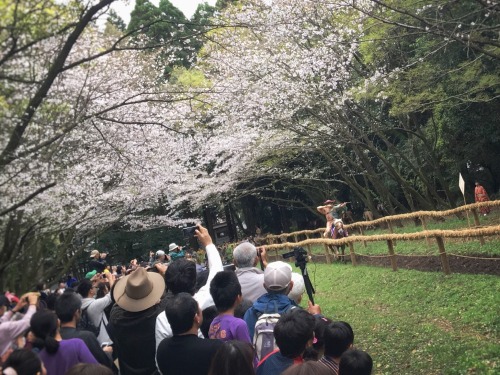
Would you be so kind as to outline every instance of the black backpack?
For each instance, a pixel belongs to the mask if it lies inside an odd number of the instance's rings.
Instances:
[[[88,306],[86,308],[82,309],[81,314],[80,320],[77,326],[78,330],[83,330],[91,332],[97,337],[99,335],[100,331],[100,323],[98,327],[95,326],[91,320],[87,312]]]

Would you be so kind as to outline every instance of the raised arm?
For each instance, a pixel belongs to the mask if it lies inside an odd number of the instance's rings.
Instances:
[[[209,234],[207,229],[200,225],[198,225],[198,229],[195,231],[195,235],[198,239],[201,245],[204,246],[207,254],[209,271],[208,279],[205,285],[198,291],[194,297],[198,302],[202,310],[214,304],[209,291],[210,283],[216,273],[223,271],[223,264],[220,255]]]

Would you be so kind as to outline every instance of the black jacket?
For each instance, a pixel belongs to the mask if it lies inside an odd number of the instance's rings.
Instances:
[[[112,307],[108,329],[110,337],[113,341],[114,350],[119,361],[120,375],[148,375],[157,374],[155,359],[156,346],[155,341],[155,328],[157,315],[164,310],[165,298],[160,303],[146,310],[138,312],[127,312],[116,304]]]

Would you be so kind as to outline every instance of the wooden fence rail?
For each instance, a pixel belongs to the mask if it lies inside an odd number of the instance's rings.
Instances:
[[[465,238],[491,236],[500,235],[500,225],[488,226],[490,227],[468,229],[454,230],[425,230],[421,232],[414,233],[390,234],[383,234],[367,236],[354,235],[340,239],[316,238],[295,242],[277,243],[266,245],[266,249],[269,253],[274,250],[276,258],[280,256],[280,250],[290,251],[291,248],[299,246],[308,248],[308,252],[311,256],[311,245],[323,245],[325,248],[325,254],[328,264],[331,261],[328,249],[328,245],[338,246],[345,245],[349,246],[351,260],[353,265],[356,266],[356,256],[354,247],[354,243],[365,242],[386,241],[388,246],[388,253],[391,260],[392,270],[397,271],[397,258],[394,249],[394,241],[409,241],[434,238],[438,245],[443,272],[447,275],[451,273],[443,238]],[[500,260],[500,258],[490,258],[496,260]]]

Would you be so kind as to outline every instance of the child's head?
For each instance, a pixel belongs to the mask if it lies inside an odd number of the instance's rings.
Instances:
[[[277,346],[278,346],[282,355],[288,358],[294,358],[303,354],[309,342],[313,342],[315,323],[315,317],[304,309],[296,308],[287,312],[281,316],[274,329],[274,334]]]
[[[214,306],[209,306],[202,311],[203,321],[200,326],[200,330],[205,338],[209,339],[209,331],[211,323],[218,314],[217,308]]]
[[[325,344],[324,351],[325,355],[332,357],[339,357],[348,349],[352,346],[354,339],[354,335],[353,331],[351,327],[348,323],[341,321],[333,322],[326,327],[324,333],[324,340]]]
[[[338,374],[341,375],[369,375],[372,373],[373,363],[371,356],[367,353],[361,350],[348,350],[342,354],[341,358],[340,358]]]
[[[225,342],[217,351],[211,365],[209,375],[230,375],[234,374],[245,375],[254,375],[255,373],[253,366],[253,361],[255,357],[255,352],[253,346],[249,343],[235,340]]]
[[[228,310],[237,305],[241,300],[241,287],[236,274],[232,271],[224,271],[217,273],[210,283],[210,292],[218,311],[223,312]]]

